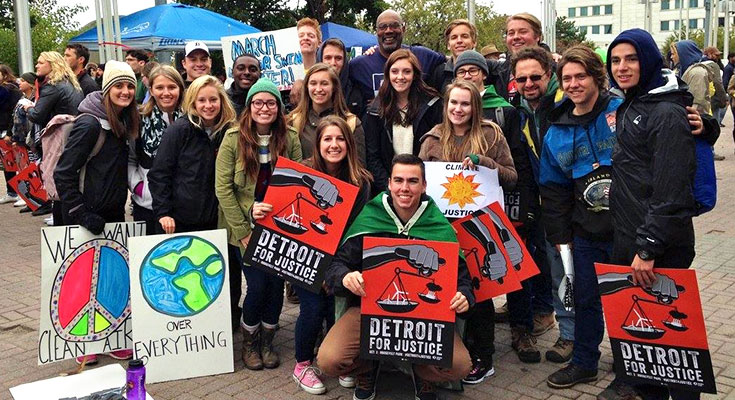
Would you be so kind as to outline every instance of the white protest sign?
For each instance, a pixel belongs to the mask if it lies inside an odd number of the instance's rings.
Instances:
[[[463,168],[461,163],[435,162],[425,162],[427,186],[426,194],[430,195],[447,218],[461,218],[473,212],[494,202],[499,202],[504,208],[504,197],[502,188],[499,183],[497,170],[480,166],[473,169]]]
[[[133,320],[135,357],[146,362],[146,382],[158,382],[231,372],[234,371],[232,332],[230,314],[229,286],[226,230],[216,230],[167,235],[156,235],[131,239],[131,303],[136,316]]]
[[[86,370],[77,375],[61,376],[20,385],[10,388],[10,392],[15,400],[57,400],[61,398],[67,398],[82,397],[111,389],[119,389],[126,385],[126,370],[119,364],[115,363],[101,367]],[[146,394],[146,400],[153,400],[150,394]]]
[[[284,29],[266,32],[262,32],[244,35],[226,36],[221,38],[223,56],[228,79],[232,79],[232,70],[234,62],[239,56],[245,53],[250,53],[256,56],[260,62],[261,68],[261,77],[269,79],[275,83],[279,90],[290,90],[295,80],[303,79],[305,75],[296,26]]]
[[[103,353],[132,348],[130,312],[128,253],[129,238],[145,234],[145,224],[141,222],[107,223],[102,234],[98,236],[79,226],[64,226],[43,228],[41,234],[41,296],[38,359],[39,365],[86,355]]]

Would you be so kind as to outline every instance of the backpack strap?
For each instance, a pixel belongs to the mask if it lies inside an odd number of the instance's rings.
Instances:
[[[505,129],[504,113],[502,107],[496,107],[495,109],[495,113],[496,123],[503,129]]]
[[[99,132],[98,137],[95,144],[84,165],[80,169],[79,188],[81,193],[85,192],[84,191],[84,186],[86,171],[86,167],[89,161],[99,153],[106,140],[106,132],[104,128],[101,128]],[[97,117],[91,114],[86,115],[91,115],[95,118],[101,123],[101,120]]]

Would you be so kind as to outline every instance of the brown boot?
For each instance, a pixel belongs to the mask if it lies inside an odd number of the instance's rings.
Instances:
[[[259,350],[259,330],[252,334],[245,329],[241,328],[243,334],[242,357],[246,367],[251,370],[259,370],[263,369],[263,362]]]
[[[536,346],[536,338],[531,335],[525,327],[511,327],[512,341],[512,348],[515,350],[520,361],[526,363],[538,363],[541,359],[541,355]]]
[[[279,355],[273,348],[273,340],[275,333],[275,329],[270,329],[263,327],[261,329],[261,341],[260,346],[262,357],[263,365],[267,368],[276,368],[280,364],[280,360]]]

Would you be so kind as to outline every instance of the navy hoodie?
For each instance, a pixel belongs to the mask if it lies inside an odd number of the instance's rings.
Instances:
[[[687,70],[691,66],[701,61],[703,55],[702,52],[692,40],[688,40],[676,42],[676,47],[679,59],[679,67],[678,76],[681,77]]]

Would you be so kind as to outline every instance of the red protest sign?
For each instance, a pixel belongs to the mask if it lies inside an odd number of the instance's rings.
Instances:
[[[484,210],[478,210],[452,224],[456,231],[461,250],[463,251],[472,280],[472,286],[477,302],[481,302],[501,295],[521,289],[520,281],[512,265],[507,251],[494,224]]]
[[[382,359],[403,360],[415,363],[450,367],[452,363],[455,312],[449,308],[451,300],[457,292],[458,258],[459,247],[456,243],[387,238],[364,237],[363,242],[363,277],[366,295],[361,302],[361,340],[360,357],[370,359]]]
[[[41,180],[38,166],[34,163],[29,163],[31,164],[20,172],[8,182],[11,186],[26,203],[31,210],[35,210],[48,201],[48,196]]]
[[[6,172],[17,172],[18,168],[13,149],[11,144],[3,140],[0,140],[0,154],[3,167]]]
[[[263,202],[272,205],[273,211],[266,217],[257,222],[244,256],[246,262],[315,292],[321,289],[324,270],[335,253],[356,198],[359,189],[338,179],[312,169],[281,156],[271,177]]]
[[[22,146],[17,146],[13,149],[16,162],[18,170],[21,171],[27,168],[30,164],[28,151],[27,148],[21,145]]]
[[[633,285],[630,266],[619,266],[595,263],[595,265],[606,324],[614,358],[614,367],[616,374],[641,382],[665,385],[699,392],[716,393],[716,389],[695,270],[655,268],[656,282],[649,288]]]
[[[511,263],[520,282],[536,275],[540,272],[538,268],[526,247],[522,239],[498,202],[496,202],[483,209],[487,214],[494,225],[504,247],[505,247]]]

